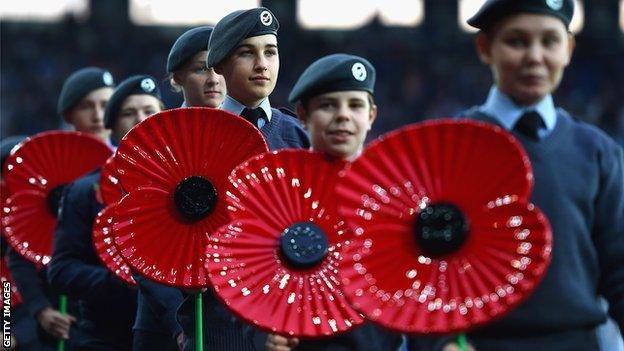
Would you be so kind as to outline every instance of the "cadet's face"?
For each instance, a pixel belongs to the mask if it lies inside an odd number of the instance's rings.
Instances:
[[[207,51],[201,51],[194,55],[184,67],[174,74],[174,79],[182,88],[187,106],[208,107],[218,107],[223,100],[226,92],[226,87],[224,77],[215,73],[213,69],[206,68],[206,59]]]
[[[353,159],[361,152],[367,133],[370,129],[376,117],[377,109],[376,105],[371,106],[369,101],[367,92],[359,91],[346,91],[342,92],[333,92],[320,95],[309,100],[307,112],[300,104],[298,108],[298,114],[305,124],[310,133],[313,149],[324,152],[334,157],[342,159]]]
[[[122,104],[119,111],[113,127],[116,139],[120,140],[136,125],[147,118],[151,115],[161,111],[161,105],[160,100],[153,96],[144,94],[139,95],[131,95],[126,98]]]
[[[274,88],[278,77],[279,67],[279,59],[276,35],[268,34],[249,38],[242,41],[238,47],[219,66],[219,72],[224,76],[227,83],[228,95],[247,106],[252,107],[258,106],[260,102],[270,95]]]
[[[102,139],[103,141],[107,141],[110,135],[110,131],[104,127],[104,111],[107,103],[113,92],[113,88],[108,87],[104,87],[95,90],[86,95],[83,99],[66,114],[66,121],[74,127],[77,131],[91,134]]]
[[[574,38],[567,31],[562,21],[552,16],[532,14],[518,14],[502,20],[494,29],[492,36],[488,38],[485,34],[480,34],[477,39],[477,46],[481,60],[490,66],[493,72],[495,82],[499,89],[510,97],[517,103],[523,105],[535,104],[558,87],[563,75],[564,68],[569,64],[574,45]]]

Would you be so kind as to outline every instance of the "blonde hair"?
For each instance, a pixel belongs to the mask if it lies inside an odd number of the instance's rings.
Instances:
[[[165,80],[170,86],[172,91],[176,93],[182,93],[183,90],[181,85],[180,85],[175,81],[174,77],[174,73],[168,73],[166,77],[165,76]]]

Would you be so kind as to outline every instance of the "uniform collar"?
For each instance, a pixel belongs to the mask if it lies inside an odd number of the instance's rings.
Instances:
[[[226,94],[225,98],[220,107],[220,109],[227,111],[240,116],[241,112],[247,107],[233,98]],[[270,122],[272,115],[272,111],[268,96],[260,103],[259,107],[264,111],[267,118],[267,122]]]
[[[535,105],[527,106],[518,106],[506,95],[499,90],[495,85],[490,90],[487,100],[479,109],[482,112],[493,117],[500,122],[502,126],[511,131],[520,118],[525,112],[534,111],[538,113],[543,120],[548,132],[552,131],[556,125],[557,114],[552,97],[550,94],[545,97]]]

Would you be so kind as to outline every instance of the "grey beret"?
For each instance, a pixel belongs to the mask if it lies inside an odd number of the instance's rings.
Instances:
[[[294,86],[288,98],[291,103],[301,100],[304,100],[327,92],[353,90],[359,90],[374,93],[374,86],[376,78],[376,71],[372,64],[367,60],[362,57],[340,53],[323,57],[313,63],[303,72]]]
[[[481,30],[486,30],[502,19],[508,16],[520,13],[531,13],[549,15],[560,19],[568,28],[574,12],[574,0],[488,0],[478,11],[478,12],[466,22],[470,25]]]
[[[82,99],[92,91],[104,87],[114,87],[114,81],[113,77],[109,71],[96,67],[87,67],[74,72],[64,82],[57,105],[57,113],[62,116]]]
[[[136,75],[126,79],[117,87],[106,106],[104,118],[105,127],[110,129],[113,128],[115,120],[120,109],[125,99],[131,95],[150,95],[155,97],[161,99],[160,89],[159,88],[156,79],[148,75]]]
[[[241,10],[230,13],[219,21],[215,26],[209,40],[207,60],[207,67],[214,67],[230,55],[233,50],[237,48],[241,41],[247,38],[263,35],[270,34],[276,35],[279,28],[279,23],[277,19],[269,9],[262,7],[245,10]]]
[[[172,73],[178,69],[197,53],[204,50],[207,50],[209,39],[213,29],[211,26],[202,26],[200,27],[192,28],[181,35],[174,43],[169,53],[167,61],[167,72]]]

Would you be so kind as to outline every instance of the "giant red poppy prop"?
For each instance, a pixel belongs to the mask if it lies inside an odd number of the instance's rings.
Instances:
[[[100,175],[100,179],[99,184],[102,201],[105,205],[109,205],[117,203],[122,198],[123,194],[123,190],[119,181],[116,166],[114,160],[116,159],[112,155],[106,162],[102,168]]]
[[[135,270],[147,277],[158,282],[179,287],[203,287],[207,285],[207,277],[203,262],[208,236],[229,221],[224,194],[228,175],[238,164],[255,155],[267,151],[267,145],[259,131],[250,123],[239,117],[224,111],[206,108],[186,108],[166,111],[156,114],[133,128],[120,143],[115,158],[120,181],[124,189],[129,192],[116,206],[114,229],[115,242],[126,262]]]
[[[371,145],[346,171],[336,187],[341,200],[339,210],[356,235],[340,271],[345,292],[355,307],[372,320],[397,331],[419,333],[443,333],[463,331],[499,317],[525,299],[541,280],[549,263],[552,239],[549,224],[541,212],[527,201],[532,189],[532,173],[528,157],[517,141],[502,129],[479,122],[442,120],[414,125],[392,133]]]
[[[338,274],[341,264],[343,250],[353,235],[339,217],[335,205],[334,184],[346,162],[341,161],[328,161],[324,155],[304,150],[284,150],[261,155],[237,167],[230,178],[232,185],[228,193],[232,222],[213,235],[207,249],[206,263],[212,284],[219,297],[237,314],[254,325],[278,334],[313,337],[343,332],[364,320],[349,304],[341,291]]]
[[[10,245],[25,258],[39,265],[49,263],[52,247],[52,237],[61,194],[66,185],[101,166],[112,153],[109,147],[99,140],[89,135],[77,132],[52,131],[38,134],[25,140],[6,160],[5,176],[11,195],[3,209],[3,229]]]
[[[112,234],[113,216],[116,204],[111,204],[98,213],[93,226],[93,234],[92,239],[95,250],[98,256],[104,265],[120,279],[131,285],[136,285],[136,281],[132,277],[130,268],[126,263],[118,252],[117,248],[114,243]]]

